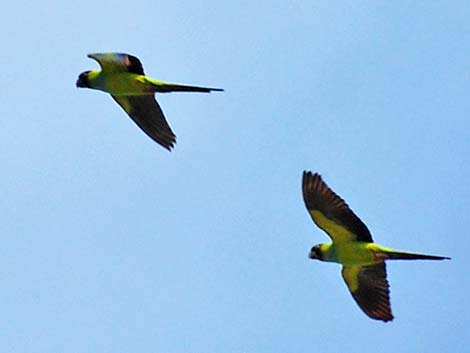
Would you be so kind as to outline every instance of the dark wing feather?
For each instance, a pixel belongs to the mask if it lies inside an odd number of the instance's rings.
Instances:
[[[142,95],[138,96],[112,96],[115,100],[128,114],[133,120],[148,136],[168,150],[172,149],[176,141],[176,137],[165,118],[163,112],[155,99],[153,95]]]
[[[86,55],[93,59],[97,61],[100,65],[103,71],[108,73],[115,72],[127,72],[136,74],[140,75],[144,75],[143,67],[139,59],[133,55],[122,53],[94,53]]]
[[[123,61],[125,64],[127,68],[128,72],[133,73],[140,75],[145,75],[144,72],[143,67],[139,59],[136,57],[132,55],[128,54],[121,54],[123,57]]]
[[[366,266],[344,266],[342,270],[342,275],[354,299],[362,310],[370,317],[377,320],[381,320],[386,322],[394,319],[391,311],[389,285],[386,276],[386,268],[385,261],[377,264]]]
[[[303,174],[302,186],[304,202],[315,223],[333,238],[335,237],[313,217],[312,211],[318,210],[328,219],[346,229],[356,236],[356,240],[366,242],[372,242],[372,236],[366,225],[357,217],[349,207],[346,202],[328,187],[319,174],[304,171]]]

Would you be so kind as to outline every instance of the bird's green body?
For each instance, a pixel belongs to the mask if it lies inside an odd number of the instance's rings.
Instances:
[[[219,90],[219,89],[195,87],[194,86],[180,85],[169,83],[152,79],[144,75],[140,75],[132,73],[107,73],[97,70],[93,70],[88,72],[88,77],[90,88],[103,91],[114,96],[150,95],[156,93],[165,93],[179,91],[204,92],[208,92],[212,90]]]
[[[421,259],[440,260],[444,258],[437,256],[427,255],[395,250],[391,248],[385,247],[375,243],[354,241],[337,244],[331,243],[322,243],[320,247],[320,251],[322,255],[321,261],[338,263],[347,266],[366,266],[382,262],[385,260],[404,260]]]
[[[322,254],[322,261],[333,262],[348,266],[365,265],[369,265],[374,264],[377,260],[377,253],[383,253],[381,247],[373,243],[356,242],[352,241],[336,245],[332,243],[325,243],[321,244],[320,250]]]
[[[90,88],[100,90],[115,96],[138,95],[144,95],[152,93],[148,88],[149,84],[146,83],[146,76],[129,73],[106,73],[96,70],[91,70],[88,75],[88,80]]]
[[[160,107],[154,97],[154,93],[181,92],[200,92],[223,91],[221,89],[175,84],[156,80],[145,76],[142,65],[138,58],[128,54],[118,53],[95,53],[87,56],[96,60],[101,65],[101,70],[91,70],[81,73],[77,82],[77,87],[83,87],[102,91],[110,94],[144,132],[155,141],[170,151],[176,140],[173,132],[167,122]]]
[[[324,183],[319,174],[313,174],[309,172],[304,172],[302,186],[305,204],[315,224],[327,233],[332,238],[332,243],[324,243],[316,245],[310,250],[309,258],[329,262],[334,262],[342,265],[342,276],[353,297],[364,312],[373,319],[388,321],[393,319],[389,296],[389,286],[386,276],[385,260],[439,260],[450,259],[446,257],[414,253],[396,250],[373,243],[372,237],[367,227],[351,210],[347,204]]]

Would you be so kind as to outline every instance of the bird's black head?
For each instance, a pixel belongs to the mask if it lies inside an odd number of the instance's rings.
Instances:
[[[323,259],[323,255],[321,249],[321,244],[318,244],[313,247],[312,248],[309,254],[309,258],[312,259],[316,259],[321,260]]]
[[[85,71],[80,74],[76,82],[76,87],[87,88],[91,87],[89,85],[88,76],[90,72],[91,71]]]

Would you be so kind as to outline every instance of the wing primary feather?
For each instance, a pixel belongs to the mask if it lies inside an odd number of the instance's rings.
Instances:
[[[331,189],[326,184],[318,173],[303,171],[302,188],[304,201],[307,208],[311,214],[316,210],[322,213],[326,218],[343,227],[356,236],[358,241],[369,242],[373,242],[371,234],[367,227],[354,213],[349,207],[347,203]],[[317,222],[314,217],[315,224]]]
[[[135,56],[128,54],[121,54],[126,57],[125,61],[128,72],[133,73],[140,75],[145,75],[142,64],[139,59]]]
[[[132,119],[149,137],[169,151],[173,148],[176,141],[176,137],[165,118],[163,112],[155,99],[153,95],[144,95],[140,96],[112,96],[115,101],[123,108]]]
[[[344,266],[342,270],[342,275],[355,301],[365,314],[374,319],[381,320],[385,322],[393,320],[393,315],[391,311],[389,284],[386,275],[386,268],[385,261],[377,264],[366,266],[354,266],[352,267]]]

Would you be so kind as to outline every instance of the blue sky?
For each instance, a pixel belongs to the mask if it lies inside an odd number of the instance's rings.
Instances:
[[[464,351],[468,332],[469,253],[470,147],[470,3],[462,1],[364,1],[350,5],[340,1],[178,2],[139,0],[130,2],[19,1],[4,3],[0,17],[1,65],[0,124],[1,177],[0,198],[0,312],[1,352],[191,352],[218,353],[403,351],[420,352]],[[388,266],[394,322],[386,324],[368,319],[356,306],[341,279],[339,265],[309,261],[307,254],[312,245],[329,239],[310,220],[302,200],[300,187],[302,170],[317,171],[368,225],[377,243],[405,250],[451,256],[452,262],[392,262]],[[100,92],[75,88],[78,73],[98,66],[85,54],[103,51],[129,52],[140,58],[148,75],[161,80],[226,88],[224,93],[158,95],[158,99],[177,137],[177,147],[169,154],[142,133],[111,98]]]

